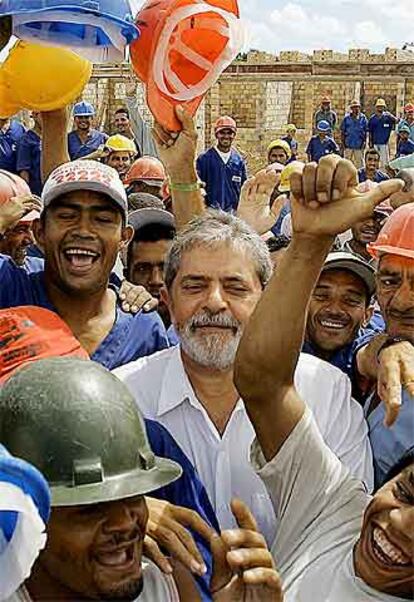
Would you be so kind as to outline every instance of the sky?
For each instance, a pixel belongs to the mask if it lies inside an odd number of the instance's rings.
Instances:
[[[332,49],[338,51],[345,51],[349,48],[369,48],[373,52],[381,52],[387,47],[401,48],[407,42],[414,42],[413,17],[414,0],[292,0],[287,2],[279,0],[239,0],[241,15],[245,22],[248,33],[247,47],[277,53],[283,50],[299,50],[305,52],[311,52],[316,49]]]

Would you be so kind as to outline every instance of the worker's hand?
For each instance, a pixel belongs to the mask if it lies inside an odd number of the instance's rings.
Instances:
[[[139,311],[150,312],[158,308],[158,300],[151,295],[143,286],[133,284],[124,279],[121,284],[119,291],[119,298],[122,303],[122,307],[123,311],[134,314],[138,313]]]
[[[12,32],[12,16],[8,16],[0,18],[0,52],[7,44],[11,36]]]
[[[280,180],[280,176],[274,171],[261,170],[253,177],[248,179],[243,185],[241,192],[240,199],[237,211],[237,216],[242,219],[261,235],[269,231],[275,225],[280,211],[275,210],[278,205],[270,203],[272,193]]]
[[[182,106],[177,106],[175,110],[176,115],[182,126],[181,132],[170,132],[164,129],[160,124],[156,123],[153,130],[153,135],[156,145],[159,157],[172,181],[179,183],[193,183],[197,178],[195,168],[195,163],[197,148],[197,133],[194,121],[191,115],[184,110]]]
[[[405,388],[414,400],[414,346],[409,342],[403,341],[386,348],[378,354],[377,389],[379,397],[384,404],[386,412],[385,425],[389,427],[393,425],[397,419],[401,408],[402,398],[402,389]]]
[[[390,203],[393,209],[397,209],[402,206],[406,204],[414,202],[414,168],[407,168],[400,171],[398,175],[399,179],[404,180],[404,188],[401,190],[393,194],[390,198]]]
[[[194,510],[174,505],[162,500],[145,497],[149,513],[149,518],[147,526],[147,536],[145,540],[145,552],[164,573],[171,573],[173,569],[165,554],[179,561],[194,574],[201,576],[205,574],[207,570],[203,559],[191,534],[188,529],[198,532],[208,543],[216,533]]]
[[[354,224],[364,220],[371,216],[375,207],[403,187],[403,182],[399,180],[391,180],[383,182],[373,189],[363,193],[358,191],[357,170],[351,162],[334,155],[330,155],[322,158],[319,163],[309,163],[304,166],[302,173],[296,172],[291,175],[291,181],[292,225],[295,236],[303,236],[320,240],[324,238],[330,239],[347,230]]]
[[[37,211],[40,213],[42,209],[42,202],[40,198],[34,195],[23,195],[15,197],[11,197],[7,202],[0,206],[0,233],[4,233],[8,229],[13,227],[25,216],[32,211]]]
[[[283,595],[281,582],[274,565],[272,556],[263,537],[258,531],[256,523],[248,507],[239,500],[232,500],[232,510],[240,529],[224,531],[211,539],[211,548],[214,565],[213,574],[210,586],[213,602],[283,602]]]

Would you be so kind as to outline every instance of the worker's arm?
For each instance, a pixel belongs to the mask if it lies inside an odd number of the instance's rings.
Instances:
[[[42,179],[44,183],[52,171],[60,165],[70,161],[68,150],[67,136],[68,124],[68,115],[66,107],[50,112],[42,112]]]
[[[193,118],[181,107],[177,107],[176,112],[177,117],[182,124],[183,128],[180,133],[172,133],[165,130],[161,125],[156,123],[153,132],[160,159],[164,165],[170,181],[170,187],[173,204],[173,209],[178,229],[184,227],[189,221],[205,212],[205,205],[197,175],[195,164],[197,141],[197,134]]]
[[[291,193],[293,237],[244,332],[238,351],[235,368],[235,383],[244,401],[266,459],[270,460],[276,454],[302,417],[305,407],[294,387],[294,374],[302,344],[309,300],[325,259],[337,234],[346,230],[358,221],[362,221],[371,215],[375,206],[401,187],[401,181],[391,180],[364,194],[357,192],[357,172],[352,163],[333,155],[322,158],[319,164],[307,164],[302,173],[294,173],[291,177]]]

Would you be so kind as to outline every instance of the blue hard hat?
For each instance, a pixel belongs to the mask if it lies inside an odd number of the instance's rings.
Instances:
[[[11,484],[19,488],[22,492],[31,497],[44,523],[47,523],[50,513],[50,507],[51,501],[49,488],[47,482],[40,472],[30,464],[20,459],[11,456],[4,447],[0,443],[0,488],[2,483]],[[3,532],[6,540],[10,540],[13,534],[17,521],[17,513],[3,510],[1,506],[1,495],[0,498],[0,528]]]
[[[318,132],[327,133],[329,133],[331,130],[331,126],[329,122],[325,120],[321,120],[317,125],[317,128]]]
[[[130,43],[139,37],[139,31],[134,22],[130,4],[127,0],[3,0],[0,3],[0,16],[7,15],[13,15],[13,33],[19,38],[26,40],[43,42],[59,46],[67,46],[76,48],[97,47],[109,47],[114,45],[114,39],[109,32],[117,32],[115,37],[119,36],[123,40],[125,45]],[[59,18],[53,18],[54,13],[59,13]],[[67,14],[67,19],[61,17],[62,13]]]
[[[76,104],[75,105],[73,111],[73,116],[94,116],[95,114],[95,110],[92,104],[89,103],[85,101],[82,101]]]

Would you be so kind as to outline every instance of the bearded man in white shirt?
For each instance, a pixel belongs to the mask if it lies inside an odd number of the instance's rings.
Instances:
[[[268,250],[261,238],[242,221],[225,213],[212,211],[191,222],[176,238],[166,261],[164,299],[170,310],[173,323],[181,341],[181,345],[130,364],[114,372],[128,385],[139,407],[146,417],[155,419],[166,427],[193,463],[206,488],[222,529],[236,526],[228,504],[233,497],[238,496],[251,508],[266,539],[271,544],[276,532],[276,521],[271,502],[264,486],[249,464],[249,448],[255,435],[243,403],[233,383],[233,364],[242,333],[271,275],[271,264]],[[350,380],[337,369],[314,357],[302,355],[296,375],[296,383],[315,414],[318,425],[325,440],[356,476],[366,481],[369,488],[372,483],[372,460],[362,408],[351,398]]]

